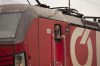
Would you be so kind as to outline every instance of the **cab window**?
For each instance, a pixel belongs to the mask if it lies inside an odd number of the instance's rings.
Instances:
[[[56,41],[60,41],[61,39],[61,34],[62,36],[61,31],[61,25],[59,24],[55,24],[54,29],[54,33],[55,39]]]

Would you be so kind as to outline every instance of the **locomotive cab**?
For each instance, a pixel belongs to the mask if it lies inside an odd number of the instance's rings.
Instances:
[[[52,56],[53,51],[54,51],[52,47],[53,40],[52,39],[55,32],[55,26],[56,24],[60,25],[60,31],[58,32],[62,32],[63,25],[59,22],[63,22],[67,20],[65,19],[64,15],[61,12],[52,10],[47,8],[43,8],[36,6],[21,4],[12,4],[10,5],[4,5],[0,6],[1,10],[0,15],[0,51],[0,66],[4,65],[15,66],[30,66],[30,65],[34,66],[38,66],[39,64],[49,66],[47,65],[52,65],[55,63],[52,63],[54,59],[51,59],[56,56],[54,55]],[[63,58],[61,56],[60,60],[59,58],[57,59],[61,62],[59,63],[57,63],[62,65]],[[43,48],[40,47],[47,47],[47,49]],[[57,43],[62,43],[62,41],[61,41]],[[47,63],[45,59],[49,60],[47,61]],[[61,55],[63,54],[58,53]],[[47,13],[48,11],[49,13],[49,14]],[[61,35],[61,33],[58,34]],[[44,60],[42,59],[45,58]],[[62,47],[61,49],[63,49]],[[51,50],[52,48],[52,52]],[[47,55],[47,59],[46,57]],[[55,14],[57,15],[54,15]]]
[[[0,54],[0,66],[6,65],[13,66],[21,66],[19,65],[21,62],[22,66],[27,66],[26,59],[27,58],[26,55],[26,51],[24,41],[25,41],[25,37],[27,33],[29,27],[32,22],[32,20],[36,18],[37,16],[29,10],[29,11],[24,10],[27,9],[28,5],[4,5],[0,6],[1,9],[2,7],[0,14],[0,51],[1,49]]]
[[[0,6],[0,66],[100,66],[100,62],[99,64],[100,58],[100,53],[99,49],[100,43],[99,37],[100,39],[100,26],[98,23],[85,20],[79,17],[83,17],[83,15],[78,13],[77,14],[75,8],[71,11],[75,13],[70,15],[68,14],[66,14],[66,10],[55,10],[48,8],[47,7],[43,8],[44,5],[41,5],[41,7],[37,6],[28,5],[24,4],[10,4],[8,5],[4,5]],[[75,10],[75,12],[74,11],[73,10]]]

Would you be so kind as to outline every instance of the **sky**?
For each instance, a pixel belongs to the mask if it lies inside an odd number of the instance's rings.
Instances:
[[[100,17],[100,0],[70,0],[71,2],[71,8],[74,8],[78,10],[78,11],[86,16],[95,16]],[[68,7],[68,0],[39,0],[40,2],[48,5],[51,7]],[[28,4],[27,1],[28,0],[0,0],[0,4],[4,4],[13,3],[19,3]],[[35,0],[29,0],[32,5],[36,5],[37,4]]]

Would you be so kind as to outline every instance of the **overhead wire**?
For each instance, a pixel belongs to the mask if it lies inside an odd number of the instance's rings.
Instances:
[[[27,0],[27,1],[30,6],[29,8],[37,15],[38,15],[37,13],[33,7],[32,9],[32,6],[29,0]],[[18,4],[22,4],[22,3],[11,0],[4,0],[2,1],[8,2],[17,3]],[[55,9],[55,13],[51,15],[47,16],[49,18],[54,16],[60,12],[56,10]],[[39,15],[39,16],[43,16],[41,15]]]
[[[47,16],[47,18],[53,17],[54,16],[60,12],[56,10],[55,9],[55,13],[51,15]],[[38,15],[37,12],[33,9],[35,8],[30,7],[33,12],[37,15]],[[29,0],[26,1],[28,2],[31,7],[33,5],[31,5]],[[40,15],[39,16],[43,17],[44,16]],[[38,2],[40,3],[39,0]]]

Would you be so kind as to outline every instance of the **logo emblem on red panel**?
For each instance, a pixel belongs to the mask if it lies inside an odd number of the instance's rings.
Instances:
[[[93,44],[92,46],[93,43],[90,36],[91,30],[78,27],[76,28],[75,28],[72,34],[71,39],[70,51],[71,53],[71,58],[73,66],[92,66],[93,54]]]

